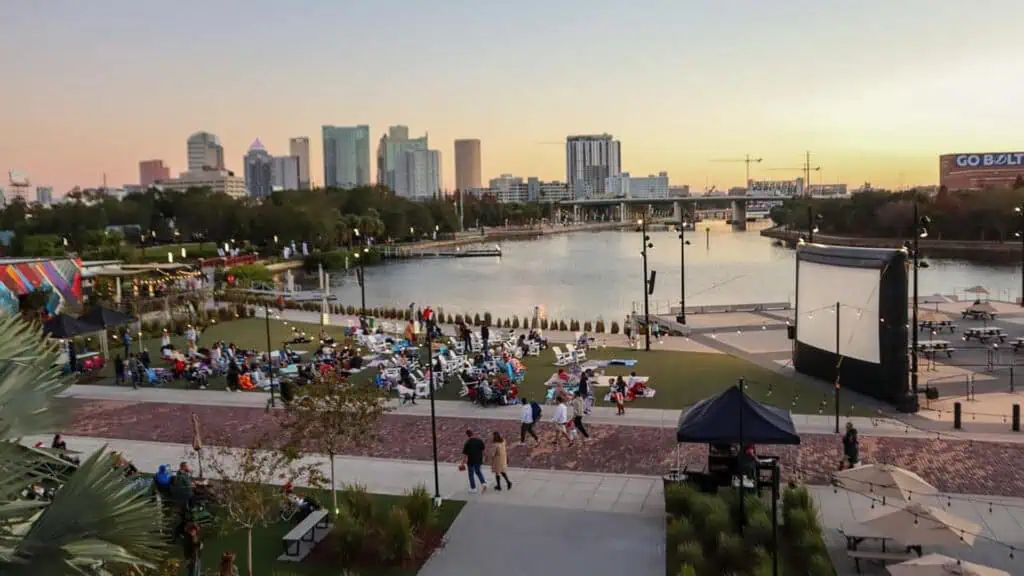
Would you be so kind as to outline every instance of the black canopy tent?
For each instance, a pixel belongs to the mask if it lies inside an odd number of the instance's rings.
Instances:
[[[690,407],[680,418],[677,429],[677,441],[683,443],[731,444],[761,444],[792,445],[801,443],[790,415],[787,411],[761,403],[749,397],[739,385],[727,389],[715,396],[705,399]]]
[[[99,328],[103,329],[114,326],[118,326],[128,324],[134,321],[133,317],[127,314],[101,306],[96,306],[90,310],[79,319],[82,321],[91,324]]]
[[[744,382],[741,378],[737,386],[730,387],[715,396],[705,399],[690,407],[680,418],[677,428],[677,441],[681,443],[695,443],[739,445],[741,457],[746,445],[753,444],[796,445],[801,443],[789,412],[757,401],[749,397],[744,390]],[[773,574],[778,575],[778,523],[779,475],[778,459],[769,460],[768,468],[772,474],[772,546]],[[739,481],[740,526],[741,530],[745,521],[743,488],[744,484],[742,474]],[[759,479],[754,479],[757,487]]]
[[[96,331],[95,327],[71,316],[63,313],[58,313],[43,324],[43,333],[54,338],[62,339],[71,338],[79,335]]]

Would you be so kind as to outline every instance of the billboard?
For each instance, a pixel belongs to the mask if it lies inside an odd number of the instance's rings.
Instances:
[[[956,154],[954,162],[956,167],[964,169],[1001,167],[1005,166],[1010,167],[1019,167],[1024,166],[1024,152],[1005,152],[1001,153],[990,153]]]

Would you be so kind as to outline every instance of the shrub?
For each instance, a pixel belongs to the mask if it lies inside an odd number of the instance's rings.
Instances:
[[[835,574],[833,566],[829,558],[822,552],[811,557],[807,562],[807,574],[810,576],[831,576]]]
[[[684,565],[690,565],[696,573],[702,573],[702,569],[705,563],[703,551],[700,543],[696,541],[689,541],[678,544],[675,550],[675,555],[678,562]]]
[[[531,318],[530,324],[530,328],[533,329],[538,329],[539,325],[539,321],[536,315]]]
[[[511,323],[509,319],[509,318],[506,317],[503,322],[503,324],[504,328],[508,329],[511,328]]]
[[[784,516],[794,509],[810,510],[814,509],[813,501],[807,488],[803,486],[788,486],[783,493],[783,512]]]
[[[403,562],[412,558],[416,548],[416,538],[411,521],[407,512],[403,507],[395,506],[390,509],[382,528],[383,545],[381,551],[384,558],[392,561]]]
[[[610,333],[613,334],[619,334],[620,330],[620,329],[619,325],[617,321],[612,321],[611,326]]]
[[[785,517],[785,528],[792,541],[796,542],[801,536],[808,533],[813,527],[807,511],[803,510],[792,510]]]
[[[456,314],[455,317],[454,323],[458,324],[463,322],[463,318],[461,314]]]
[[[603,320],[597,320],[595,326],[595,332],[600,333],[604,333],[605,331],[605,325]]]
[[[540,321],[540,329],[543,330],[548,330],[549,326],[549,324],[547,318],[542,318]]]
[[[666,531],[666,538],[669,549],[673,549],[680,544],[694,540],[696,537],[696,532],[692,524],[688,518],[684,517],[679,517],[670,519]]]
[[[718,534],[730,531],[732,522],[728,507],[720,498],[707,497],[697,501],[692,515],[697,520],[699,533],[710,550],[718,544]]]
[[[682,564],[678,573],[678,576],[698,576],[696,569],[692,565],[688,564]]]
[[[747,549],[742,537],[737,534],[727,532],[723,532],[718,534],[716,553],[717,563],[720,569],[725,573],[742,571],[747,560]]]
[[[361,520],[346,506],[341,506],[334,516],[333,521],[332,535],[341,561],[345,563],[358,559],[369,546],[370,526],[365,522]]]
[[[481,325],[481,318],[479,314],[477,313],[478,314],[474,314],[473,321],[473,326],[477,326]]]
[[[568,328],[564,320],[561,320],[559,324],[559,329],[562,331],[568,331]]]
[[[403,504],[413,529],[418,531],[433,524],[436,520],[436,510],[433,504],[432,498],[424,485],[420,484],[415,487],[406,493],[406,498]]]
[[[519,329],[520,327],[520,323],[518,315],[514,315],[512,320],[511,327],[513,329]]]
[[[585,321],[583,327],[583,331],[588,333],[593,331],[592,323],[589,321]]]
[[[348,509],[355,519],[366,525],[374,521],[374,506],[373,501],[365,486],[358,484],[343,485],[343,490],[340,496],[339,506],[342,506]]]
[[[694,509],[696,502],[704,497],[693,485],[680,482],[666,485],[664,493],[666,512],[673,516],[689,516]]]
[[[771,541],[772,531],[772,524],[770,514],[762,508],[757,511],[750,513],[747,517],[744,534],[750,546],[769,545]]]
[[[483,318],[484,321],[486,325],[491,326],[493,318],[491,313],[489,312],[485,312]]]

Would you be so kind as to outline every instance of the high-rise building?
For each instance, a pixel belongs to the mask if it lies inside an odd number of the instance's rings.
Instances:
[[[443,192],[442,186],[441,159],[440,152],[436,150],[418,149],[404,151],[404,169],[399,171],[399,178],[398,185],[395,191],[399,196],[419,200],[428,199],[441,196]]]
[[[289,140],[289,155],[297,158],[298,166],[298,189],[307,190],[311,188],[310,173],[310,143],[308,137],[296,137]]]
[[[246,194],[246,182],[242,177],[236,176],[231,172],[224,170],[202,170],[198,171],[187,171],[179,174],[178,178],[174,178],[155,184],[159,189],[183,192],[191,188],[208,188],[215,193],[223,193],[234,198],[244,198]]]
[[[605,186],[605,194],[613,197],[647,199],[661,199],[669,197],[669,178],[667,172],[661,172],[657,175],[652,175],[644,177],[632,177],[627,171],[617,175],[608,177]]]
[[[163,160],[156,159],[152,160],[147,160],[139,162],[139,185],[145,189],[157,182],[169,179],[170,175],[169,167],[164,164]]]
[[[38,186],[36,189],[36,200],[39,204],[47,206],[53,203],[53,188],[50,186]]]
[[[187,141],[188,171],[197,171],[208,170],[215,171],[224,170],[224,151],[219,139],[216,135],[205,132],[198,132],[191,135]]]
[[[566,159],[567,183],[573,198],[591,198],[606,195],[606,178],[621,174],[620,142],[607,133],[598,135],[577,135],[566,137]]]
[[[243,160],[245,185],[249,196],[255,198],[264,198],[269,196],[272,191],[272,158],[258,138],[251,145]]]
[[[301,159],[297,156],[276,156],[272,158],[272,190],[296,190],[301,189],[300,171],[301,163]]]
[[[340,127],[326,125],[322,127],[324,164],[324,187],[351,188],[370,185],[369,126],[363,125]]]
[[[408,186],[406,151],[424,151],[428,150],[428,139],[426,135],[420,138],[410,139],[408,127],[401,125],[389,127],[387,134],[383,135],[379,141],[377,152],[377,184],[387,187],[402,196],[408,196]]]
[[[482,184],[481,163],[481,143],[479,139],[459,139],[454,141],[455,159],[455,188],[461,190],[480,188]]]

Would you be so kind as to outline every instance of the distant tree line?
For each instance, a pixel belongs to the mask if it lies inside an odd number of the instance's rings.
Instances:
[[[198,243],[207,246],[189,256],[209,256],[225,241],[270,250],[292,243],[306,242],[310,250],[327,252],[354,243],[354,229],[378,242],[403,242],[432,236],[436,230],[443,238],[459,228],[459,195],[419,202],[401,198],[382,186],[346,190],[278,191],[260,202],[249,198],[237,199],[201,187],[181,192],[152,189],[118,199],[98,192],[72,193],[62,202],[48,207],[15,200],[0,212],[0,229],[15,233],[5,253],[15,256],[58,256],[71,251],[86,257],[140,259],[148,245]],[[550,205],[497,203],[494,199],[466,196],[462,208],[465,227],[528,224],[550,215]],[[107,231],[110,226],[120,227],[118,234]]]
[[[930,217],[929,237],[933,239],[1004,242],[1015,239],[1015,233],[1024,232],[1024,217],[1014,209],[1024,206],[1024,186],[1011,189],[952,191],[942,188],[936,194],[925,194],[914,191],[898,192],[874,191],[863,192],[840,198],[798,198],[787,200],[782,205],[772,209],[770,215],[775,224],[798,230],[808,230],[809,205],[821,234],[840,236],[892,238],[911,238],[914,233],[914,201],[918,203],[919,215]]]

